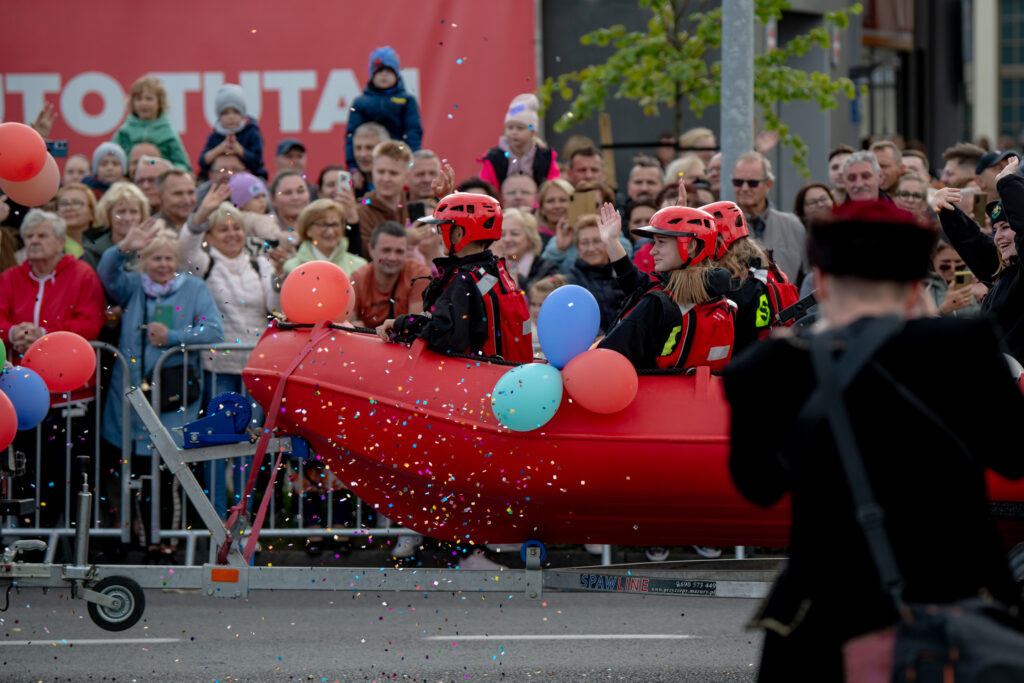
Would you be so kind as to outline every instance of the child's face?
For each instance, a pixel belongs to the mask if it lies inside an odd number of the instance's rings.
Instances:
[[[523,152],[527,150],[532,142],[533,132],[526,124],[516,121],[510,121],[505,124],[504,134],[512,149],[518,151]]]
[[[409,168],[406,164],[386,156],[380,156],[373,161],[373,183],[376,191],[382,198],[393,199],[399,196],[408,180]]]
[[[353,145],[355,160],[361,172],[365,175],[369,175],[372,171],[373,166],[372,153],[376,145],[380,143],[379,138],[370,136],[363,135],[354,137],[353,141]]]
[[[232,130],[241,125],[243,118],[240,112],[236,109],[232,107],[228,107],[222,111],[219,117],[219,121],[224,128]]]
[[[99,162],[96,175],[98,180],[105,183],[111,183],[116,182],[122,178],[124,173],[121,163],[115,156],[109,155],[102,158]]]
[[[678,242],[677,238],[660,235],[654,235],[654,244],[650,253],[654,263],[656,272],[668,272],[682,267],[683,263],[679,250]],[[696,241],[691,241],[690,244],[695,245]]]
[[[252,198],[241,207],[242,210],[252,212],[258,214],[266,214],[268,205],[266,194],[262,194]]]
[[[543,303],[549,293],[543,293],[535,291],[530,293],[529,298],[529,308],[531,320],[536,324],[538,314]]]
[[[372,76],[372,83],[377,89],[385,90],[395,86],[397,83],[397,75],[389,68],[381,68]]]
[[[158,117],[159,107],[159,100],[156,94],[148,88],[143,88],[141,92],[133,98],[132,103],[133,112],[138,119],[147,120],[154,120]]]

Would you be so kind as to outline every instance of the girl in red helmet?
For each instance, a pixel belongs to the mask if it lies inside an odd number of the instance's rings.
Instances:
[[[701,210],[681,206],[667,207],[655,213],[647,227],[633,228],[632,233],[655,239],[651,253],[655,266],[655,280],[643,274],[632,264],[618,240],[621,229],[621,218],[613,205],[606,203],[601,208],[599,227],[615,271],[624,291],[631,291],[616,323],[598,346],[621,352],[639,369],[710,366],[713,371],[720,371],[730,359],[734,340],[735,305],[724,296],[729,289],[731,279],[728,271],[714,267],[711,260],[716,245],[717,235],[712,217]]]
[[[438,275],[427,288],[423,297],[424,314],[403,316],[385,321],[376,331],[386,341],[410,342],[416,338],[423,338],[431,349],[439,353],[477,354],[523,363],[532,361],[533,353],[529,311],[525,296],[507,270],[503,260],[499,261],[488,247],[502,235],[502,217],[500,204],[491,196],[459,192],[443,197],[432,214],[419,220],[437,226],[449,256],[433,259]]]

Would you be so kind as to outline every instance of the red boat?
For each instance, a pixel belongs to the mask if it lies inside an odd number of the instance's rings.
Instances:
[[[304,437],[355,494],[394,521],[432,537],[463,542],[601,543],[644,546],[681,544],[787,546],[790,509],[788,498],[768,510],[746,503],[732,484],[727,467],[729,414],[720,379],[702,368],[694,375],[642,375],[636,399],[622,412],[607,416],[586,411],[565,396],[555,417],[533,432],[513,432],[500,425],[491,409],[491,390],[512,363],[433,353],[420,340],[410,346],[382,342],[374,333],[335,328],[317,342],[287,379],[276,424],[282,432]],[[282,376],[310,339],[310,326],[269,328],[252,353],[243,377],[247,388],[260,404],[268,407]],[[1005,516],[1021,518],[1024,488],[990,474],[990,496],[1001,503]],[[1001,521],[1008,542],[1024,540],[1024,521]]]

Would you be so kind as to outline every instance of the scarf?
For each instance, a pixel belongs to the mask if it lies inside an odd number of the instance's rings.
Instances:
[[[166,295],[177,289],[180,285],[179,279],[179,274],[175,274],[175,276],[166,283],[158,283],[154,281],[145,273],[141,273],[141,279],[145,293],[149,298],[158,298]]]
[[[214,130],[221,135],[226,137],[229,135],[236,135],[244,129],[249,124],[249,117],[244,117],[242,122],[236,129],[228,129],[223,126],[218,119],[214,125]]]
[[[506,177],[517,174],[523,174],[533,177],[533,166],[534,160],[537,150],[537,146],[536,142],[532,143],[530,147],[522,156],[516,157],[512,153],[508,142],[506,136],[501,136],[499,143],[499,148],[508,153],[507,157],[509,162]]]

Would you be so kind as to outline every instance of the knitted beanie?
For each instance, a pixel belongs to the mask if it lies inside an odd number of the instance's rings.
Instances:
[[[510,104],[505,119],[505,123],[512,121],[523,123],[535,131],[537,130],[539,123],[538,111],[539,107],[539,102],[536,96],[531,93],[523,93],[515,97]]]
[[[215,107],[218,118],[227,107],[234,107],[244,118],[246,115],[246,105],[243,91],[240,85],[234,84],[224,84],[217,91],[215,97]]]
[[[122,167],[122,175],[127,175],[128,168],[127,159],[124,149],[119,145],[111,141],[101,143],[95,150],[92,159],[92,172],[93,176],[97,176],[100,161],[107,156],[113,156],[118,159]]]

